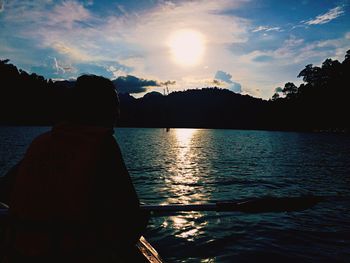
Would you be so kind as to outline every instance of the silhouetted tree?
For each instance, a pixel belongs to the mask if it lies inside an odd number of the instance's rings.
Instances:
[[[298,88],[294,84],[289,82],[285,84],[283,91],[285,95],[285,99],[281,98],[277,106],[280,112],[292,116],[294,111],[298,113],[299,119],[294,121],[296,126],[305,127],[309,129],[345,129],[350,126],[350,123],[346,114],[349,110],[350,89],[348,88],[350,80],[350,49],[345,54],[345,59],[341,64],[339,61],[328,58],[323,62],[321,67],[313,66],[312,64],[306,65],[304,69],[299,73],[298,77],[302,77],[304,82]],[[279,103],[285,100],[284,104]],[[272,102],[277,101],[272,98]]]
[[[277,92],[273,94],[275,95],[272,96],[272,101],[275,101],[280,98],[279,92],[278,94]]]
[[[282,91],[283,93],[286,97],[286,98],[291,99],[295,98],[296,95],[298,91],[298,87],[293,83],[291,82],[287,82],[289,83],[286,83]]]
[[[344,62],[346,62],[350,60],[350,51],[349,49],[346,53]]]
[[[311,64],[309,64],[304,67],[306,68],[302,70],[297,77],[303,77],[303,81],[311,85],[312,86],[317,86],[317,85],[322,77],[322,71],[320,67],[313,67],[313,65]]]

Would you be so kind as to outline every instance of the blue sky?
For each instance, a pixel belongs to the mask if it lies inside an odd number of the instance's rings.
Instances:
[[[273,95],[275,88],[289,81],[299,84],[301,80],[296,77],[306,64],[318,65],[328,57],[342,61],[346,52],[350,47],[350,0],[333,1],[311,0],[292,1],[262,0],[171,1],[157,0],[132,1],[78,0],[55,1],[51,0],[0,0],[0,59],[9,58],[17,67],[55,79],[66,79],[75,78],[84,73],[98,74],[112,79],[122,76],[132,75],[142,79],[155,81],[159,85],[146,87],[146,91],[163,91],[162,83],[171,81],[170,91],[204,87],[217,85],[238,92],[268,99]]]

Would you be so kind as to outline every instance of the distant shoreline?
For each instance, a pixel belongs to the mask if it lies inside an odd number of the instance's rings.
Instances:
[[[175,91],[165,95],[158,92],[150,92],[140,98],[135,98],[128,93],[119,92],[119,102],[121,115],[118,121],[118,127],[136,127],[141,128],[150,127],[169,128],[174,127],[193,128],[286,131],[328,133],[349,133],[350,121],[348,114],[350,99],[350,92],[348,88],[350,81],[350,50],[347,50],[343,63],[330,59],[326,59],[320,68],[309,63],[298,75],[304,82],[298,86],[288,81],[283,87],[275,88],[275,93],[269,101],[233,92],[227,89],[216,87],[207,87],[199,89],[189,89],[181,91]],[[58,81],[54,82],[34,73],[29,74],[4,60],[0,60],[0,71],[4,85],[0,102],[0,125],[29,126],[50,126],[57,121],[69,118],[70,111],[68,104],[71,90],[74,86],[74,82],[66,81]],[[119,86],[115,84],[116,91]]]
[[[250,128],[236,128],[214,127],[205,127],[185,126],[187,127],[181,126],[172,127],[150,126],[114,126],[114,128],[133,128],[138,129],[136,128],[143,129],[162,129],[166,130],[168,128],[170,132],[173,129],[198,129],[221,130],[231,130],[254,131],[260,131],[283,132],[293,132],[310,133],[333,134],[350,134],[350,128],[345,128],[313,129],[272,129]],[[5,123],[0,123],[0,129],[4,127],[51,127],[54,125],[48,124],[21,124]]]

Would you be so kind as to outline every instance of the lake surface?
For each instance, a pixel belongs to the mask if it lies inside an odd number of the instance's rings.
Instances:
[[[118,128],[115,133],[141,202],[149,204],[187,203],[200,203],[221,200],[238,200],[247,198],[269,196],[295,196],[306,195],[339,196],[322,202],[310,209],[300,212],[248,214],[238,213],[195,212],[181,213],[175,216],[159,217],[152,218],[145,235],[167,262],[254,262],[258,261],[281,262],[349,262],[350,248],[350,136],[337,134],[324,134],[258,131],[194,129],[171,129],[167,132],[163,129]],[[32,139],[37,135],[49,129],[44,127],[0,127],[0,175],[2,175],[21,158]]]

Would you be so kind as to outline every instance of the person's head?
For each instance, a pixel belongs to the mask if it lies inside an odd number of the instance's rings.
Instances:
[[[83,124],[95,126],[111,127],[114,126],[119,115],[119,100],[113,83],[108,79],[100,76],[92,75],[81,75],[77,80],[75,85],[72,89],[71,111],[70,116],[71,121]]]

